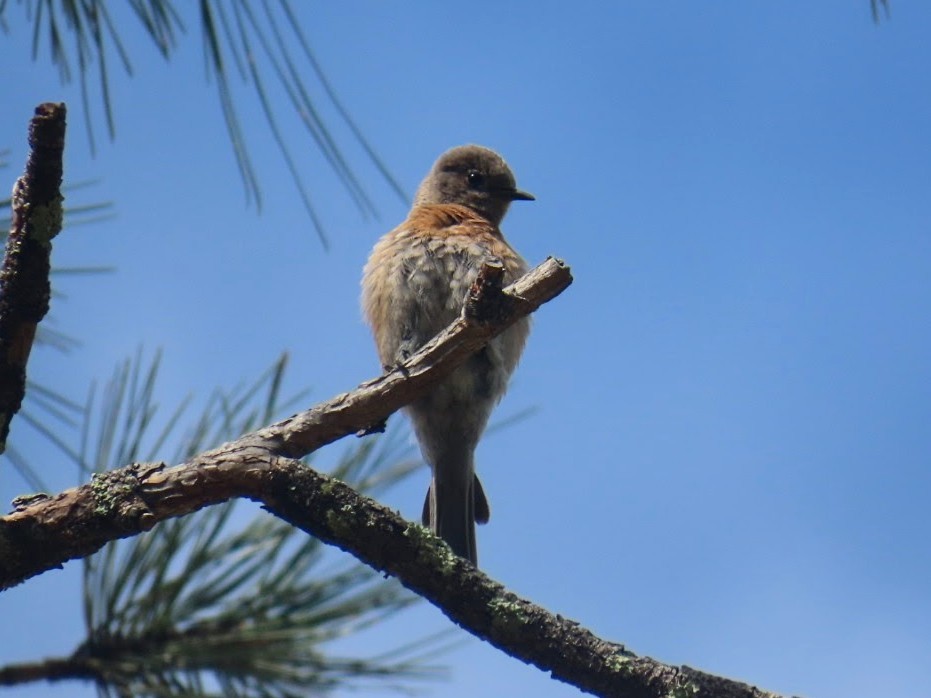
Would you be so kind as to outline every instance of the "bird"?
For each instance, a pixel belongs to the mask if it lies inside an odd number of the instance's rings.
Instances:
[[[499,227],[512,201],[533,201],[536,197],[517,188],[513,173],[501,155],[484,146],[466,145],[452,148],[438,158],[418,188],[408,218],[376,242],[362,273],[362,311],[374,337],[378,355],[386,371],[398,366],[458,317],[468,292],[484,261],[503,264],[505,285],[527,273],[528,265],[505,239]],[[521,355],[530,329],[529,319],[523,318],[495,338],[424,396],[405,407],[424,458],[431,469],[431,481],[422,511],[421,522],[446,542],[455,553],[477,566],[475,523],[487,523],[491,513],[483,487],[475,474],[474,453],[494,407],[504,394]]]

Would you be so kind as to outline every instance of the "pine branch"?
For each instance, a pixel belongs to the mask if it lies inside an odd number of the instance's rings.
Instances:
[[[364,136],[324,74],[291,0],[252,2],[248,0],[202,0],[196,3],[173,3],[169,0],[130,0],[125,7],[102,0],[33,0],[18,3],[25,7],[24,30],[31,24],[33,58],[37,60],[46,43],[50,59],[64,85],[77,78],[91,152],[97,149],[92,104],[97,96],[110,140],[116,139],[115,99],[110,85],[114,66],[133,77],[132,61],[147,42],[126,41],[127,28],[137,22],[159,53],[168,60],[177,54],[187,35],[182,15],[188,14],[199,26],[208,78],[214,82],[225,128],[245,191],[246,202],[255,202],[261,208],[263,186],[253,158],[249,130],[242,118],[241,100],[247,99],[260,107],[267,129],[323,245],[327,247],[324,225],[300,164],[306,160],[307,148],[293,144],[300,134],[287,119],[297,119],[316,148],[315,164],[326,163],[363,215],[377,215],[376,208],[348,154],[349,144],[353,139],[394,192],[405,202],[410,199]],[[0,0],[0,28],[6,28],[6,10],[13,4]],[[347,126],[352,139],[339,138],[337,126]],[[325,114],[328,107],[336,111],[332,119]]]
[[[891,15],[890,11],[889,0],[871,0],[871,12],[874,23],[879,24],[881,19],[880,10],[880,6],[884,11],[885,19],[889,19]]]
[[[23,176],[16,181],[13,194],[13,218],[0,277],[0,454],[5,450],[11,420],[21,407],[26,385],[26,368],[38,325],[48,311],[51,291],[49,279],[50,268],[51,240],[61,231],[62,211],[61,183],[66,111],[64,104],[45,103],[37,107],[29,129],[30,153]]]
[[[0,686],[13,686],[42,680],[50,682],[80,679],[93,679],[97,678],[98,673],[91,660],[79,657],[49,659],[37,662],[30,662],[10,665],[0,668]]]

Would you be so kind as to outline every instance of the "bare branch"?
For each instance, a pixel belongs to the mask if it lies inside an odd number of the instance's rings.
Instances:
[[[20,408],[25,395],[26,367],[38,325],[49,309],[51,240],[61,231],[63,197],[60,191],[64,142],[66,109],[64,104],[45,103],[37,107],[29,128],[30,152],[24,173],[15,183],[12,200],[13,216],[0,278],[0,454],[5,450],[12,418]]]
[[[268,478],[296,476],[293,470],[312,472],[308,467],[289,459],[299,458],[348,434],[373,431],[392,413],[435,385],[494,336],[565,289],[572,281],[568,267],[552,258],[501,292],[498,271],[492,264],[484,269],[460,318],[399,367],[348,392],[280,422],[251,433],[170,469],[164,464],[134,464],[95,476],[91,483],[53,496],[24,497],[14,502],[17,511],[0,519],[0,590],[69,561],[92,554],[108,541],[141,533],[159,521],[237,497],[247,497],[272,505],[267,499]],[[484,281],[497,279],[499,286]]]

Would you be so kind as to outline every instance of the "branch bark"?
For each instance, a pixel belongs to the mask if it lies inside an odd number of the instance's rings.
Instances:
[[[30,152],[23,175],[15,182],[12,199],[12,222],[0,276],[0,453],[4,452],[12,418],[19,410],[25,395],[26,367],[38,325],[49,309],[51,240],[61,231],[63,198],[60,192],[63,171],[62,158],[64,146],[66,108],[64,104],[46,103],[39,106],[30,122],[29,137]]]

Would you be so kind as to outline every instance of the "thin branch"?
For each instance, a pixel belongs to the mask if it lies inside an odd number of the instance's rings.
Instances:
[[[25,395],[26,367],[38,325],[49,309],[51,240],[61,231],[63,197],[60,191],[64,142],[66,109],[64,104],[45,103],[37,107],[29,128],[30,151],[24,174],[15,183],[12,200],[13,216],[0,278],[0,453],[5,450],[11,420],[20,408]]]

